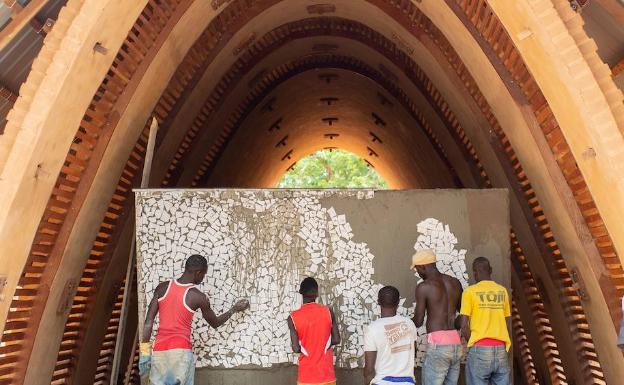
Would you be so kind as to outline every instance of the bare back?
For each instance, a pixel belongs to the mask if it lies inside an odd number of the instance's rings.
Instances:
[[[426,312],[427,316],[426,327],[428,333],[443,330],[451,330],[455,329],[455,316],[460,304],[462,288],[460,282],[455,278],[445,274],[439,274],[434,277],[428,278],[416,287],[416,293],[417,305],[415,318],[419,319],[420,313]]]

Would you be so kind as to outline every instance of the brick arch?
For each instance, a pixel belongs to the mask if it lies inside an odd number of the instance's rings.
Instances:
[[[567,184],[579,188],[581,192],[576,198],[576,203],[583,209],[583,214],[587,213],[587,217],[582,218],[591,226],[592,230],[596,231],[596,242],[599,243],[600,249],[603,254],[602,258],[610,262],[610,264],[619,266],[619,261],[611,240],[605,226],[602,222],[600,214],[596,214],[597,208],[593,201],[591,193],[583,180],[583,176],[576,166],[574,160],[579,158],[577,153],[576,158],[570,151],[565,149],[565,139],[561,139],[562,132],[555,130],[549,131],[552,144],[551,151],[554,151],[558,154],[565,154],[557,160],[562,160],[566,165],[564,172]],[[404,18],[408,24],[420,23],[423,19],[417,8],[411,2],[405,1],[392,1],[384,4],[386,4],[386,10],[389,14],[393,12],[396,19]],[[31,265],[31,270],[27,275],[23,275],[26,286],[30,286],[30,282],[37,280],[41,271],[46,269],[47,264],[46,259],[47,256],[46,251],[41,248],[35,248],[30,261],[34,261]],[[475,20],[473,25],[480,26],[485,26],[496,29],[501,30],[501,27],[496,27],[496,20],[483,18],[479,15],[487,15],[488,13],[481,10],[474,4],[485,4],[487,7],[487,2],[457,2],[462,6],[466,5],[466,14],[471,18],[470,21]],[[515,52],[516,58],[513,62],[503,55],[514,54],[514,42],[509,43],[510,39],[504,41],[503,37],[499,36],[499,40],[495,40],[501,47],[500,55],[504,58],[500,60],[504,66],[509,66],[513,69],[522,67],[518,61],[518,57],[522,58],[522,55],[527,55],[524,51],[520,56]],[[41,242],[38,244],[44,246],[49,245],[50,241],[58,232],[57,228],[62,221],[59,221],[58,216],[59,213],[53,210],[55,212],[45,219],[49,224],[46,230],[40,237]],[[172,16],[171,7],[172,2],[168,2],[166,9],[161,10],[156,17],[160,22],[149,23],[149,15],[155,15],[153,10],[156,2],[150,3],[152,8],[146,8],[148,15],[143,17],[147,22],[147,26],[143,27],[149,30],[146,35],[154,35],[156,32],[153,25],[162,25],[163,15]],[[64,207],[68,206],[67,190],[72,191],[76,188],[71,184],[77,182],[71,178],[66,183],[67,189],[59,189],[54,192],[54,198],[57,202],[55,208],[62,212],[68,210]],[[108,219],[104,222],[108,225],[103,225],[104,230],[110,229],[110,221],[115,221],[119,218],[125,215],[123,210],[119,211],[124,207],[126,200],[116,202],[107,215]],[[11,325],[5,325],[5,332],[10,327],[13,332],[10,340],[24,338],[20,333],[26,329],[26,335],[28,332],[28,325],[24,326],[22,319],[18,318],[14,318]],[[89,262],[89,268],[83,273],[83,279],[87,282],[92,278],[93,270],[97,270],[98,260],[100,256],[108,252],[107,250],[101,249],[104,250],[93,254]],[[21,303],[18,301],[32,302],[32,299],[23,300],[26,298],[33,298],[33,293],[31,288],[25,288],[19,292],[15,292],[18,296],[16,304],[23,305],[28,309],[33,304]],[[78,173],[84,166],[85,159],[75,156],[74,154],[70,154],[73,158],[68,156],[66,160],[70,163],[65,166],[74,171],[78,170]],[[117,77],[112,83],[124,78],[124,74],[133,67],[133,63],[132,54],[128,54],[126,60],[122,68],[115,67],[110,71],[118,71],[121,76]],[[547,101],[546,104],[541,104],[541,110],[534,112],[547,119],[543,120],[548,128],[552,128],[554,116],[550,113]],[[237,10],[242,12],[243,2],[234,1],[223,10],[222,15],[226,15],[225,19],[232,16]],[[132,157],[136,160],[128,163],[129,170],[136,170],[137,163],[140,168],[141,151],[142,146],[140,142],[134,149]],[[118,187],[118,192],[123,193],[131,183],[133,176],[137,174],[130,171]],[[98,236],[97,242],[101,243],[100,247],[107,244],[111,245],[111,241],[115,241],[107,231],[103,231]],[[531,207],[531,212],[537,215],[543,226],[543,213],[539,205],[535,205]],[[81,144],[88,147],[93,139],[83,133],[76,136],[83,136],[80,142],[75,144]],[[566,287],[577,289],[579,288],[579,283],[564,277]],[[75,305],[80,305],[82,298],[89,298],[90,292],[80,292],[81,295],[75,298]],[[12,356],[4,360],[5,368],[12,365],[24,357],[14,360]],[[584,304],[578,299],[574,299],[569,305],[571,309],[573,308],[577,309]],[[529,90],[535,90],[536,86],[535,82],[526,81],[521,84]],[[527,194],[528,199],[534,203],[536,202],[533,191],[528,187]],[[554,240],[551,231],[545,231],[545,236],[550,245]],[[166,101],[159,105],[160,113],[163,111],[169,112],[172,110],[168,110]],[[458,73],[460,77],[461,75],[465,81],[470,81],[470,73],[466,72]],[[529,72],[520,72],[512,74],[526,80],[527,73],[530,76]],[[68,324],[65,330],[70,334],[74,332],[76,325]],[[525,176],[519,175],[521,182],[524,186],[530,186],[527,181]],[[582,320],[579,326],[584,330],[589,330]],[[98,90],[97,98],[102,98],[102,95],[107,96]],[[596,367],[590,364],[589,371],[596,371]],[[24,88],[24,96],[33,90]],[[90,11],[81,9],[78,11],[74,8],[73,12],[87,12]],[[512,148],[508,155],[513,159],[514,155]],[[42,176],[48,171],[47,167],[43,167]],[[504,25],[500,33],[504,34],[507,25]],[[564,260],[560,258],[554,260],[560,264]],[[479,99],[478,93],[474,92],[474,88],[470,89]],[[6,349],[4,350],[10,353],[14,353],[14,350]],[[110,86],[113,90],[120,85],[113,85]],[[430,25],[426,25],[430,32],[433,30]],[[476,14],[470,15],[469,12],[476,10]],[[110,124],[115,124],[113,115]],[[15,117],[11,120],[17,123],[18,119]],[[517,171],[516,163],[511,167]],[[383,2],[374,2],[378,5],[383,5]],[[503,145],[505,150],[509,149],[508,145]],[[147,50],[138,50],[144,54]],[[56,172],[52,172],[53,178],[56,176]],[[76,319],[76,323],[80,326],[80,321]],[[496,62],[497,59],[491,58],[492,62]],[[12,346],[15,346],[10,349],[17,349],[16,344]],[[598,152],[602,154],[602,150],[598,148]],[[62,372],[63,365],[60,365],[59,367]],[[483,108],[486,109],[486,105],[482,104]],[[512,25],[514,23],[508,22],[508,25]],[[55,276],[54,272],[48,274]],[[138,46],[145,42],[137,43]],[[499,44],[503,40],[505,44]],[[73,202],[72,197],[68,201]],[[146,139],[141,136],[140,140]],[[72,5],[79,3],[75,1]],[[392,12],[388,9],[394,8]],[[540,99],[538,94],[536,100]],[[81,13],[82,17],[86,13]],[[145,25],[145,20],[141,24]],[[454,58],[452,56],[449,58],[455,60]],[[112,91],[113,95],[117,91]],[[12,290],[10,285],[8,290]],[[448,4],[454,4],[449,1]],[[215,44],[218,44],[218,38]],[[573,260],[573,257],[567,257]],[[502,13],[499,8],[498,12]],[[237,8],[229,8],[231,7],[239,7]],[[465,25],[469,25],[466,21]],[[499,135],[499,131],[495,134]],[[577,84],[572,86],[577,87]],[[9,143],[8,147],[12,146]],[[67,21],[72,20],[68,18]],[[12,283],[14,287],[14,280]],[[456,60],[454,63],[458,63]],[[46,178],[40,178],[43,180]],[[542,215],[538,214],[542,212]],[[474,85],[469,86],[474,87]]]
[[[549,343],[551,343],[546,340],[544,343],[545,343],[545,346],[548,346]],[[219,87],[217,88],[221,91],[218,92],[222,92],[221,89],[222,91],[223,87]],[[228,76],[226,77],[233,78],[239,78],[237,77]],[[542,322],[541,320],[540,322]]]
[[[509,157],[512,163],[507,172],[510,179],[518,178],[519,183],[523,185],[524,192],[520,191],[517,193],[527,197],[530,204],[526,214],[529,217],[539,218],[539,225],[544,231],[533,234],[539,241],[541,249],[540,253],[550,256],[556,265],[564,267],[566,263],[553,236],[553,232],[544,214],[542,207],[535,198],[535,194],[524,172],[518,163],[516,155],[506,136],[477,87],[473,83],[469,91],[492,126],[496,137],[500,140],[499,151],[505,154],[502,159]],[[599,373],[599,364],[593,351],[591,338],[587,338],[588,327],[585,321],[579,322],[579,318],[567,316],[568,321],[577,337],[572,337],[584,339],[585,345],[569,343],[580,351],[590,365],[585,369],[585,379],[590,382],[594,380],[593,373]],[[559,290],[567,310],[563,313],[571,314],[571,309],[577,309],[581,299],[575,292],[568,289],[577,290],[569,272],[565,270],[556,270],[551,267],[549,270],[551,279],[556,282],[562,273],[568,276]],[[208,169],[219,147],[211,149],[200,167],[200,173]],[[470,75],[465,71],[465,67],[459,66],[455,68],[463,81],[470,81]],[[188,140],[190,145],[194,141],[200,126],[194,125],[194,130]],[[374,34],[369,34],[369,32],[362,32],[362,35],[374,41]],[[338,30],[354,32],[357,28],[345,27]],[[220,144],[227,142],[227,133],[219,139]],[[189,147],[185,145],[178,157],[183,157],[184,152],[188,151]],[[546,266],[551,266],[552,261],[545,260]],[[431,25],[424,24],[431,31]],[[388,46],[387,42],[378,44]],[[227,76],[223,79],[228,80],[232,78]],[[272,43],[264,42],[264,46]],[[438,42],[441,38],[436,35]]]
[[[530,187],[527,189],[530,185],[525,175],[514,154],[513,150],[500,127],[493,126],[491,129],[496,131],[495,140],[500,140],[499,149],[499,161],[504,162],[511,162],[507,167],[507,177],[513,182],[517,179],[521,189],[517,192],[525,203],[529,201],[529,206],[525,208],[526,215],[532,221],[534,217],[539,219],[541,228],[549,228],[546,220],[539,204],[535,199],[535,194]],[[583,357],[582,362],[590,364],[585,369],[581,370],[580,378],[589,383],[591,383],[597,379],[600,380],[600,365],[598,361],[594,359],[595,355],[590,338],[585,340],[589,345],[584,345],[574,344],[571,340],[568,345],[570,349],[575,349],[579,355],[578,357]],[[216,142],[215,147],[211,148],[198,169],[197,174],[193,179],[200,182],[204,176],[206,171],[210,171],[211,166],[219,152],[227,142],[232,130],[236,125],[228,119],[228,124],[224,129],[223,134],[219,134],[219,138]],[[284,27],[284,31],[268,34],[268,36],[281,36],[287,40],[289,31],[296,35],[298,28],[308,31],[313,31],[315,27],[324,34],[331,27],[318,21],[312,20],[309,25],[302,21],[299,27],[292,25]],[[556,255],[560,254],[556,245],[551,239],[544,237],[542,239],[543,235],[537,232],[532,235],[542,244],[540,251],[544,253],[552,253],[553,258],[558,258],[558,266],[565,266],[565,262]],[[580,327],[575,338],[583,338],[582,335],[589,331],[583,324],[579,324],[576,318],[568,319],[571,328]],[[357,35],[357,29],[354,25],[348,26],[349,21],[344,21],[347,25],[340,25],[340,23],[336,23],[336,30],[331,33],[340,35],[341,31],[349,31]],[[190,146],[196,140],[199,135],[199,131],[202,127],[201,124],[193,124],[187,142]],[[573,294],[565,300],[565,309],[571,309],[578,305],[578,298]],[[235,74],[223,76],[225,84],[218,87],[219,93],[228,88],[224,85],[230,83],[230,79],[239,79],[241,74]],[[416,76],[426,82],[426,75],[421,71],[417,71],[414,67],[408,68],[406,72],[412,73],[416,72]],[[241,115],[252,103],[247,103],[236,108],[235,114]],[[375,41],[374,33],[364,28],[360,31],[362,36],[366,36]],[[547,349],[552,338],[544,335],[542,342],[543,349]],[[189,146],[182,146],[181,151],[176,158],[183,159],[185,154],[190,148]],[[384,41],[378,35],[377,47],[387,47],[392,45]],[[562,273],[561,269],[556,271],[551,269],[550,272],[553,281],[556,281],[556,276]],[[259,45],[263,47],[271,47],[272,41],[263,41],[260,39]],[[234,73],[238,73],[240,68],[247,67],[241,63],[233,66]],[[568,364],[568,368],[576,366],[572,362],[578,358],[575,352]],[[563,285],[560,289],[565,298],[571,294]],[[409,61],[406,55],[402,55],[398,50],[394,52],[405,60]],[[429,81],[428,85],[424,85],[421,87],[431,89],[433,86]],[[557,371],[557,364],[552,364],[552,370]],[[491,113],[487,119],[492,122],[493,117]],[[208,120],[211,115],[205,115],[203,119]],[[440,93],[433,97],[440,99]],[[522,248],[519,248],[519,254],[523,253]],[[553,234],[550,230],[546,234]],[[527,274],[526,267],[523,274]],[[393,56],[390,52],[387,56]],[[554,245],[554,249],[548,249]],[[357,39],[354,35],[350,37]],[[581,364],[577,363],[579,369]],[[530,190],[530,194],[525,193]],[[598,377],[593,376],[598,373]],[[248,57],[244,60],[250,60]],[[541,310],[535,310],[539,313]],[[343,33],[348,36],[347,32]],[[563,311],[565,314],[568,310]],[[550,241],[550,245],[546,243]],[[174,171],[172,175],[176,174]]]

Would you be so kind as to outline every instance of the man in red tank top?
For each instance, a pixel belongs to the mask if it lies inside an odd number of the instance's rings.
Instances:
[[[240,300],[229,310],[218,317],[211,308],[207,296],[194,287],[202,282],[207,271],[207,261],[205,257],[198,255],[192,255],[186,260],[184,272],[180,278],[160,283],[156,288],[147,312],[140,347],[139,371],[141,376],[150,370],[149,380],[151,385],[163,385],[167,384],[192,385],[194,380],[195,362],[192,352],[191,329],[194,312],[200,308],[204,319],[213,327],[217,328],[226,322],[234,313],[246,310],[250,303],[246,300]],[[150,342],[155,314],[159,315],[159,326],[152,350]]]
[[[293,352],[300,353],[298,371],[298,385],[335,385],[336,380],[334,370],[332,345],[340,344],[340,335],[333,311],[327,307],[315,302],[318,295],[318,284],[314,278],[308,277],[301,282],[299,293],[303,296],[303,304],[301,308],[291,313],[287,321],[289,327]]]

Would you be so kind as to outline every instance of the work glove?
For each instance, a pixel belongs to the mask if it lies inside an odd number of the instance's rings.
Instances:
[[[138,366],[139,368],[139,375],[142,376],[147,373],[148,373],[151,367],[151,342],[144,342],[140,344],[140,354]]]

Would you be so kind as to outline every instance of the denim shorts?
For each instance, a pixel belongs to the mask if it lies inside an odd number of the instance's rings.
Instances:
[[[164,351],[154,351],[152,354],[152,360],[149,378],[149,385],[193,385],[194,381],[195,367],[195,360],[192,351],[188,349],[173,349]]]

